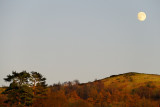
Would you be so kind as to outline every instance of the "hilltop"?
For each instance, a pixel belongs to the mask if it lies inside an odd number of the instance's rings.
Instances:
[[[119,89],[120,88],[122,88],[122,90],[127,91],[131,91],[131,90],[142,86],[146,86],[151,87],[151,86],[160,87],[160,75],[154,74],[149,74],[141,73],[129,72],[131,73],[127,73],[118,75],[113,75],[107,78],[100,80],[99,81],[103,82],[105,86],[106,87],[110,86],[114,86]]]
[[[156,74],[147,74],[143,73],[129,72],[130,73],[126,73],[117,75],[112,75],[109,77],[107,77],[103,79],[92,81],[94,82],[84,83],[83,83],[79,85],[84,85],[93,84],[97,82],[100,82],[104,84],[104,88],[112,87],[123,90],[123,91],[127,91],[127,92],[131,91],[131,90],[142,86],[146,86],[150,87],[152,86],[160,88],[160,75]]]

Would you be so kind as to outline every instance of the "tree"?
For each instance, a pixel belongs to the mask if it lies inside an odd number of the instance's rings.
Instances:
[[[17,105],[28,106],[32,104],[32,97],[33,99],[32,91],[29,86],[29,82],[30,74],[28,72],[24,71],[23,71],[19,73],[18,74],[15,70],[14,72],[13,70],[12,75],[8,75],[6,76],[8,77],[3,79],[7,82],[11,82],[9,87],[3,92],[3,94],[7,94],[8,99],[4,102],[9,103],[11,104],[9,105],[13,105],[13,104]]]
[[[73,81],[75,85],[79,85],[80,84],[79,79],[78,81],[77,79]]]
[[[5,81],[10,83],[9,87],[3,92],[3,94],[7,94],[8,99],[4,102],[9,103],[12,105],[24,106],[28,106],[32,105],[33,101],[33,98],[40,98],[45,95],[46,91],[46,86],[47,88],[46,82],[46,78],[44,78],[41,74],[37,72],[33,72],[29,73],[25,71],[18,73],[15,70],[14,72],[13,70],[12,75],[7,75],[7,78],[4,78]]]
[[[32,89],[33,89],[33,93],[34,97],[41,97],[45,95],[46,95],[46,86],[47,88],[46,82],[46,78],[43,77],[40,73],[32,71],[31,74],[30,80]]]
[[[28,85],[29,80],[30,76],[30,74],[28,72],[24,71],[23,71],[19,73],[15,72],[17,71],[12,71],[12,75],[7,75],[7,78],[4,78],[5,81],[8,82],[16,83],[18,86],[27,85]]]

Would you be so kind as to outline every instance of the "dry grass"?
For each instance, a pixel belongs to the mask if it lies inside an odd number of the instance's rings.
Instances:
[[[123,87],[124,92],[125,91],[129,91],[140,86],[144,86],[145,85],[149,82],[150,82],[156,86],[156,87],[160,87],[160,75],[150,74],[136,73],[132,75],[128,75],[131,73],[127,73],[125,74],[121,74],[116,76],[110,77],[103,79],[102,78],[102,82],[104,82],[105,87],[113,86],[118,88],[119,87]]]

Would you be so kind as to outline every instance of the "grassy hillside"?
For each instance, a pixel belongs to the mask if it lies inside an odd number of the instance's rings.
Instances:
[[[33,107],[85,107],[159,107],[160,105],[160,75],[151,74],[137,73],[131,72],[129,73],[121,74],[117,75],[113,75],[109,77],[99,80],[95,80],[94,82],[90,82],[81,84],[77,81],[54,84],[54,85],[48,87],[48,90],[45,98],[35,98],[33,103]],[[1,95],[0,98],[0,106],[7,106],[10,104],[3,104],[3,98],[7,98],[3,95]]]
[[[101,81],[104,83],[105,87],[112,86],[114,86],[119,89],[120,88],[122,88],[123,91],[131,91],[133,89],[137,88],[141,86],[154,86],[158,88],[160,88],[160,75],[152,74],[136,73],[130,72],[132,73],[127,73],[118,75],[114,75],[104,79],[100,80]]]

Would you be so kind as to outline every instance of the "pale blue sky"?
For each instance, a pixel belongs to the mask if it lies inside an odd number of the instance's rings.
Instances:
[[[128,72],[136,72],[160,74],[160,1],[158,0],[84,0],[28,0],[24,1],[20,0],[1,0],[0,3],[0,85],[7,85],[2,79],[15,70],[19,72],[23,70],[41,72],[47,79],[47,83],[50,84],[67,81],[71,81],[77,79],[83,82],[93,81],[95,78],[99,79],[107,77],[111,75]],[[137,21],[137,13],[140,11],[144,11],[147,15],[147,19],[143,22]]]

